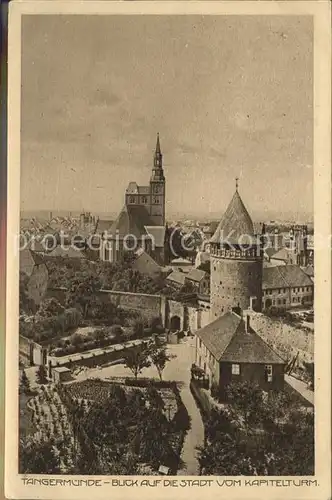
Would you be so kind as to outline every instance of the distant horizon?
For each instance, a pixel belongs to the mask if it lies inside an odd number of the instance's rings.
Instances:
[[[249,214],[254,222],[265,222],[269,221],[286,222],[299,222],[311,224],[313,223],[313,214],[309,212],[295,215],[291,213],[272,213],[274,212],[267,213],[265,212],[263,216]],[[67,210],[63,209],[59,210],[36,209],[34,210],[21,210],[21,219],[36,217],[41,216],[41,212],[44,217],[52,212],[52,217],[68,217],[66,216],[78,217],[82,211],[78,210]],[[166,219],[168,220],[184,220],[183,219],[199,221],[219,221],[223,214],[222,210],[220,213],[199,214],[191,213],[181,213],[181,212],[166,214]],[[118,212],[113,212],[107,213],[86,209],[85,212],[90,212],[93,216],[97,216],[105,220],[110,219],[114,220],[118,217]]]

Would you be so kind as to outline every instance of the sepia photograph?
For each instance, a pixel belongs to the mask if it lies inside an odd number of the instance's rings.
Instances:
[[[231,15],[177,14],[75,15],[65,13],[25,14],[21,16],[19,224],[16,246],[18,268],[16,274],[18,336],[16,358],[17,386],[10,396],[17,399],[17,467],[19,475],[86,476],[240,476],[315,477],[316,471],[315,447],[316,267],[318,261],[314,201],[314,19],[312,15]]]

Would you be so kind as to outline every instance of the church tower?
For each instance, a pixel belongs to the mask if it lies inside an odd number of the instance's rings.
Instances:
[[[262,303],[262,287],[263,255],[261,235],[255,235],[253,223],[238,192],[238,185],[236,179],[236,190],[230,203],[210,241],[211,269],[211,290],[210,294],[211,310],[211,321],[233,309],[238,307],[243,310],[251,308],[257,311],[261,311]]]
[[[151,178],[150,181],[150,215],[151,219],[155,225],[161,226],[165,226],[165,180],[163,168],[163,156],[161,152],[159,134],[158,132],[156,146],[154,156],[154,160]]]

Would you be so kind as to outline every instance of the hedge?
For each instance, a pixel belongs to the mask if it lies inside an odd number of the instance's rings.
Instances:
[[[169,381],[149,379],[147,378],[142,378],[138,379],[132,378],[126,378],[125,381],[125,385],[129,386],[146,388],[151,386],[157,388],[174,388],[174,384],[176,386],[175,382]]]

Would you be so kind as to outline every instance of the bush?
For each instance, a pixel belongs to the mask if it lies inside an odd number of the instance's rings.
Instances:
[[[122,326],[118,324],[114,324],[110,329],[110,334],[117,337],[121,337],[122,336],[124,332]]]
[[[76,333],[75,334],[71,336],[71,343],[72,345],[77,347],[78,346],[84,342],[84,338],[80,334]]]

